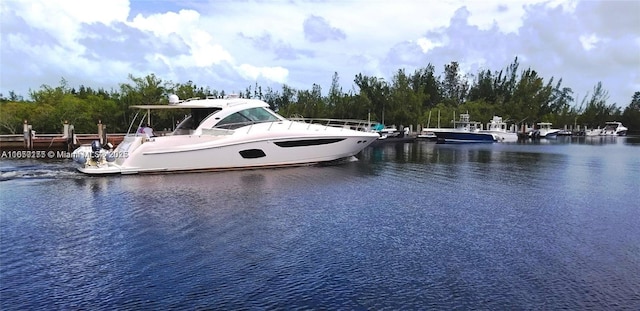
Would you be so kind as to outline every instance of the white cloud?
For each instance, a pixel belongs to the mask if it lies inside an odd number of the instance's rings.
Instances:
[[[284,68],[280,67],[258,67],[248,64],[243,64],[238,67],[241,74],[244,77],[251,80],[257,80],[261,77],[275,82],[281,83],[285,83],[288,75],[288,70]]]
[[[162,14],[154,14],[148,17],[137,15],[129,25],[140,30],[149,31],[164,41],[170,41],[173,34],[178,35],[189,48],[189,54],[182,54],[174,58],[166,56],[162,59],[170,65],[174,66],[193,67],[206,67],[218,64],[224,61],[229,62],[233,62],[233,56],[220,45],[215,43],[215,40],[209,32],[200,28],[200,14],[192,10],[181,10],[177,13],[169,12]]]
[[[579,37],[580,43],[581,43],[584,50],[588,51],[594,48],[599,41],[600,41],[598,37],[594,34],[589,34],[591,35],[582,35]]]
[[[198,23],[200,16],[198,12],[191,10],[181,10],[177,13],[173,12],[169,12],[161,14],[155,14],[145,17],[139,14],[130,22],[126,24],[141,30],[149,31],[158,36],[167,36],[172,33],[177,33],[183,35],[188,34],[188,32],[198,27]]]
[[[563,78],[564,84],[581,93],[591,89],[599,81],[610,88],[611,100],[625,105],[640,83],[640,54],[640,23],[637,18],[640,5],[637,1],[519,0],[452,0],[435,3],[409,0],[317,2],[297,1],[195,1],[130,2],[125,0],[105,1],[5,0],[0,3],[0,69],[0,92],[6,95],[11,89],[25,95],[28,88],[37,88],[42,84],[57,84],[62,76],[71,83],[110,88],[126,81],[128,74],[136,76],[152,73],[178,83],[202,81],[213,88],[241,89],[257,80],[289,84],[298,88],[307,88],[316,82],[327,90],[334,72],[338,72],[345,89],[351,89],[354,75],[360,73],[389,79],[401,67],[410,73],[416,69],[433,63],[439,75],[448,62],[457,61],[465,71],[473,74],[476,68],[499,70],[510,64],[517,55],[522,67],[535,69],[545,78]]]
[[[422,37],[418,39],[416,43],[419,45],[422,50],[423,53],[426,53],[435,48],[438,47],[444,46],[446,43],[446,39],[441,41],[431,40],[427,38],[423,37]]]
[[[117,0],[108,2],[96,0],[84,1],[84,0],[54,1],[13,1],[9,0],[7,4],[10,10],[14,11],[17,16],[23,18],[28,25],[36,29],[44,30],[50,35],[56,38],[69,49],[81,52],[83,49],[82,45],[77,43],[77,38],[84,36],[80,30],[81,23],[101,23],[108,24],[115,21],[121,21],[127,18],[128,12],[128,1],[124,0]]]

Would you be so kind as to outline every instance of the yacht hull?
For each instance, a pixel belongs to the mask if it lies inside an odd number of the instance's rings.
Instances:
[[[131,151],[122,149],[113,150],[116,155],[126,155],[126,158],[119,158],[112,162],[95,163],[79,168],[81,172],[94,175],[175,172],[230,170],[307,165],[333,161],[354,156],[371,143],[376,140],[376,136],[368,135],[347,137],[339,136],[296,137],[272,139],[268,138],[239,141],[235,141],[230,137],[221,138],[213,136],[207,137],[193,137],[191,144],[181,137],[182,145],[176,145],[171,136],[157,138],[142,142],[138,147]],[[132,145],[136,144],[135,139]]]
[[[489,133],[471,132],[439,131],[441,132],[435,132],[438,142],[445,143],[492,143],[496,141],[495,136]]]
[[[485,131],[485,133],[492,134],[495,138],[497,142],[516,142],[518,141],[518,137],[517,133],[511,132],[491,131]]]

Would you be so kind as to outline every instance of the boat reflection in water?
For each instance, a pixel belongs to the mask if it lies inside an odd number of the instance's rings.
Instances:
[[[638,190],[640,186],[640,141],[636,136],[601,138],[562,137],[503,144],[439,144],[425,141],[367,147],[358,154],[358,160],[327,166],[305,166],[258,170],[241,170],[209,173],[136,175],[113,178],[80,174],[72,161],[0,160],[0,210],[3,216],[0,227],[0,309],[5,310],[109,310],[133,309],[318,310],[438,310],[467,309],[512,310],[564,309],[575,310],[639,310],[640,267]]]

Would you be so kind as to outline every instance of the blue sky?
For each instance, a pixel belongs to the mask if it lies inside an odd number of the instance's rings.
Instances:
[[[82,85],[94,88],[119,89],[119,84],[129,82],[128,75],[142,77],[152,73],[162,80],[177,83],[192,81],[197,85],[236,93],[255,83],[280,90],[283,83],[298,89],[310,89],[314,83],[319,84],[326,95],[334,72],[338,73],[344,92],[354,89],[353,77],[359,73],[389,80],[399,68],[409,73],[430,63],[435,66],[437,74],[442,74],[444,65],[456,60],[464,72],[474,76],[480,69],[502,70],[518,57],[521,69],[532,68],[546,79],[563,79],[563,86],[572,88],[576,97],[588,95],[599,81],[609,93],[609,102],[625,108],[640,85],[640,1],[517,0],[445,1],[398,0],[394,1],[276,1],[272,0],[254,1],[177,1],[3,0],[0,4],[0,93],[7,96],[10,90],[27,97],[29,89],[39,89],[41,85],[58,86],[63,77],[72,88]]]

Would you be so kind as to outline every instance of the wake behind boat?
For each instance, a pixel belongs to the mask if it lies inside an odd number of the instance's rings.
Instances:
[[[292,121],[285,118],[270,109],[268,104],[262,100],[232,97],[223,99],[217,98],[194,99],[181,101],[173,94],[169,99],[170,105],[144,105],[131,107],[144,110],[183,109],[191,109],[191,115],[179,124],[173,132],[165,136],[151,136],[141,131],[126,135],[121,143],[114,149],[95,141],[89,146],[83,146],[75,150],[72,155],[75,161],[82,165],[78,170],[84,173],[93,175],[110,174],[132,174],[141,173],[241,169],[303,165],[329,162],[354,156],[378,138],[378,134],[338,127]]]

